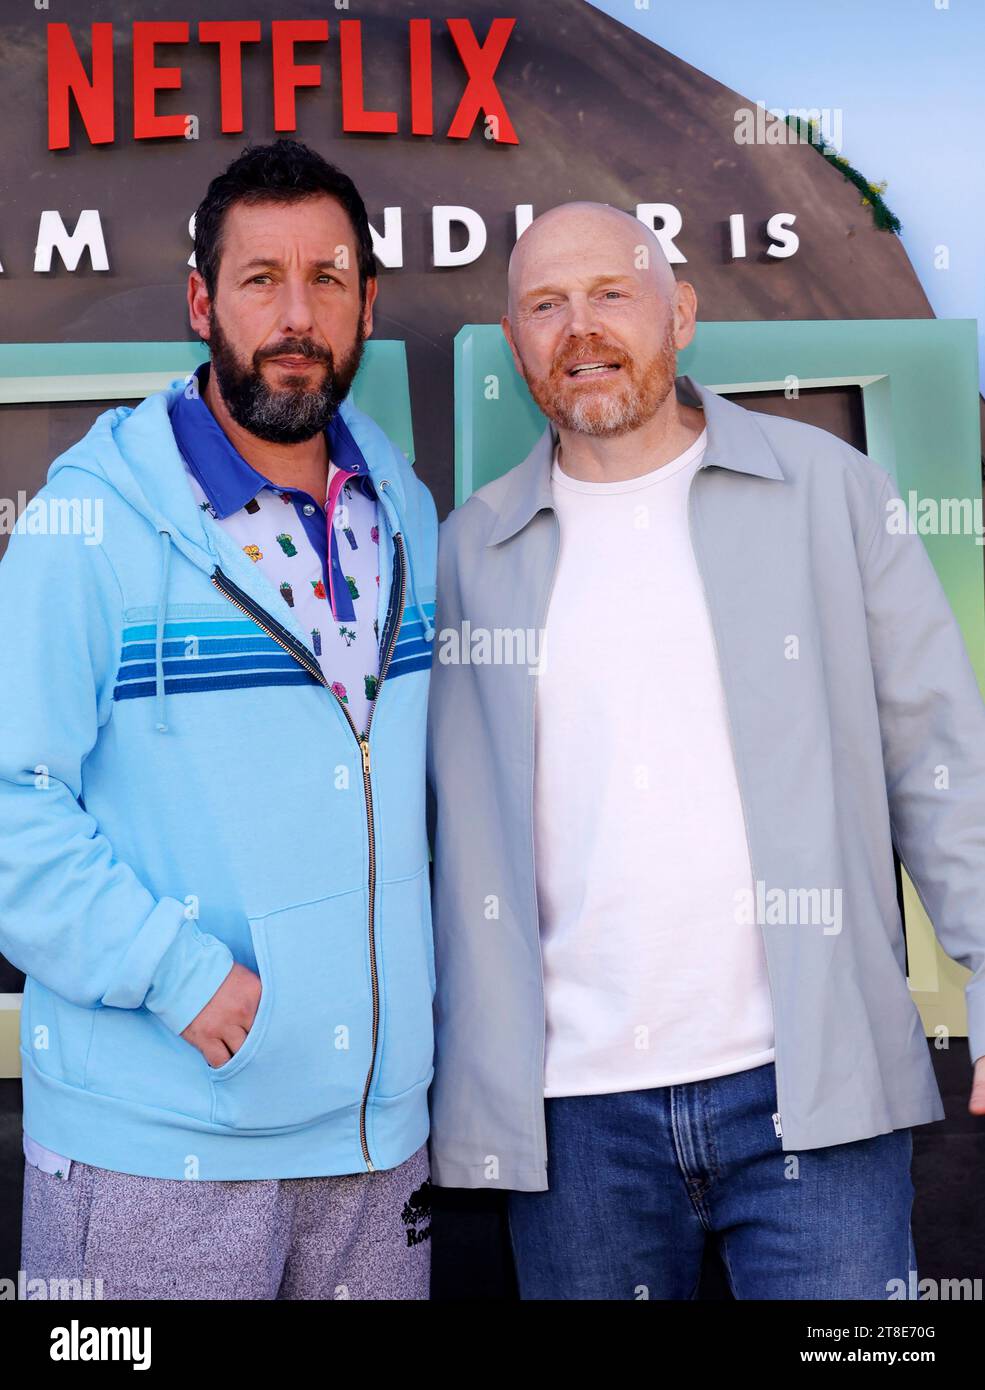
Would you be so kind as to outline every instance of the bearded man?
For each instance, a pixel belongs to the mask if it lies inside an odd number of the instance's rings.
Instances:
[[[967,989],[974,1113],[985,1113],[985,713],[960,630],[919,536],[886,527],[899,495],[886,471],[834,436],[805,424],[746,411],[676,371],[676,355],[695,335],[696,291],[675,278],[655,237],[634,218],[604,205],[572,204],[545,213],[522,234],[511,258],[505,336],[547,427],[528,458],[480,489],[443,523],[438,546],[438,642],[429,716],[429,773],[434,796],[434,923],[438,982],[431,1142],[432,1178],[438,1186],[505,1189],[521,1298],[693,1298],[707,1241],[717,1244],[736,1298],[878,1299],[916,1284],[911,1227],[911,1127],[944,1117],[919,1013],[909,993],[893,858],[894,842],[949,954],[973,970]],[[514,633],[540,633],[537,663],[456,661],[450,635]]]
[[[433,972],[423,771],[437,523],[432,499],[403,454],[349,398],[379,285],[365,205],[350,178],[298,141],[249,148],[213,179],[195,216],[195,264],[186,289],[191,328],[210,345],[211,361],[138,405],[103,411],[87,435],[52,464],[41,500],[92,503],[104,517],[98,546],[75,534],[15,535],[0,570],[0,636],[17,659],[0,692],[0,802],[5,850],[0,859],[0,949],[27,974],[22,1021],[25,1175],[22,1267],[32,1288],[58,1282],[74,1296],[192,1299],[428,1298],[427,1089],[431,1077]]]

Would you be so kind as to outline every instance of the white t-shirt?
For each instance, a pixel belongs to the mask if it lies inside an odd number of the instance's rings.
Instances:
[[[620,483],[581,482],[561,472],[555,456],[551,485],[560,525],[560,554],[549,609],[536,698],[535,847],[546,1009],[546,1096],[615,1092],[676,1084],[756,1067],[773,1059],[773,1018],[761,925],[742,925],[738,905],[753,883],[715,642],[687,525],[687,491],[707,444],[705,432],[685,453],[651,472]]]

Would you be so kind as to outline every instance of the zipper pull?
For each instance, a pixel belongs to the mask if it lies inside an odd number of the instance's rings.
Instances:
[[[776,1136],[782,1139],[782,1131],[779,1112],[777,1112],[772,1115]]]
[[[360,747],[362,754],[363,773],[369,775],[371,769],[370,764],[370,751],[368,739],[364,738],[360,740]]]

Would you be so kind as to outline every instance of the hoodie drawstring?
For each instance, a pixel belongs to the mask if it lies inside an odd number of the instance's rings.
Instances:
[[[412,560],[408,536],[402,524],[394,502],[386,493],[392,489],[388,480],[381,481],[380,498],[392,514],[391,521],[392,529],[402,535],[406,555],[411,597],[424,629],[424,641],[431,642],[435,635],[435,631],[422,604],[417,595],[415,579],[415,568]]]
[[[163,649],[171,550],[171,534],[162,528],[159,533],[162,544],[161,566],[161,580],[158,605],[155,641],[155,684],[157,717],[156,728],[158,732],[164,733],[168,731],[166,719],[166,695],[164,673]]]

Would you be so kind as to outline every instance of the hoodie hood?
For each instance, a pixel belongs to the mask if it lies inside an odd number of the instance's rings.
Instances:
[[[169,403],[186,384],[182,378],[166,390],[149,396],[135,408],[123,406],[112,408],[99,415],[85,436],[51,463],[46,480],[51,483],[64,468],[75,468],[103,480],[160,534],[168,534],[172,543],[194,564],[210,574],[218,561],[185,475],[185,469],[170,426]]]
[[[50,484],[63,469],[71,467],[92,474],[105,482],[155,529],[160,539],[160,579],[158,590],[155,647],[155,727],[160,734],[168,732],[164,667],[164,638],[172,546],[177,547],[188,560],[209,575],[215,570],[218,561],[185,476],[184,464],[178,452],[171,427],[168,406],[175,392],[185,388],[184,379],[172,383],[168,391],[151,394],[136,408],[119,406],[102,413],[79,443],[54,460],[47,475]]]

